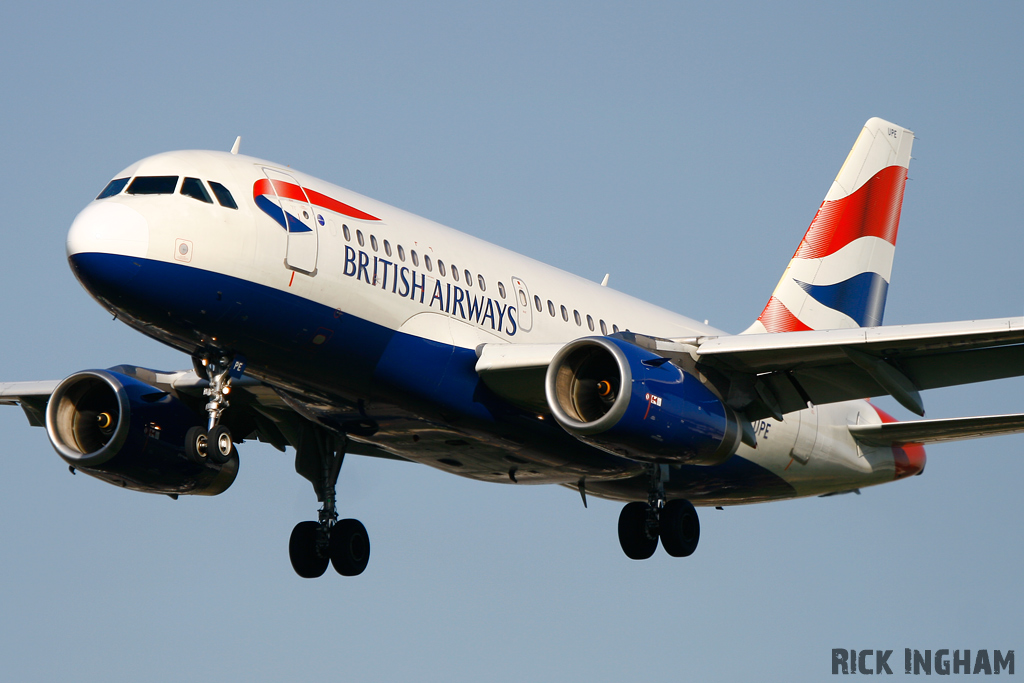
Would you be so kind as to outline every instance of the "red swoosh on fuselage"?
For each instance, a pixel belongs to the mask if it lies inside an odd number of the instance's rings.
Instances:
[[[264,178],[256,181],[253,187],[253,194],[254,198],[260,195],[274,195],[304,202],[308,201],[314,205],[356,219],[371,221],[377,221],[381,219],[323,194],[307,188],[303,188],[295,184],[279,180],[271,180]]]

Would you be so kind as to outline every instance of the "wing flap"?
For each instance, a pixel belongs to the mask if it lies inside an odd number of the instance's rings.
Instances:
[[[924,444],[945,442],[1024,432],[1024,414],[1009,414],[996,416],[970,417],[886,423],[875,425],[853,425],[849,427],[851,435],[858,441],[866,445],[875,446],[886,446],[910,443]]]

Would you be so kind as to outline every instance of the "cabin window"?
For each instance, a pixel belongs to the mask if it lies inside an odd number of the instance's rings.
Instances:
[[[177,185],[178,176],[140,176],[135,178],[129,186],[127,192],[128,194],[139,195],[173,194]]]
[[[568,312],[567,308],[563,305],[560,306],[561,312],[561,314],[564,321],[568,322],[569,319]]]
[[[343,230],[343,234],[346,241],[351,241],[351,235],[350,230],[346,223],[342,225]]]
[[[432,272],[432,261],[429,255],[424,255],[424,265],[428,272]]]
[[[608,333],[607,326],[604,320],[600,320],[600,327],[602,335],[607,335]]]
[[[130,178],[125,178],[115,179],[110,181],[100,194],[96,198],[97,200],[116,195],[120,193],[127,183]]]
[[[360,247],[365,246],[365,240],[361,230],[357,230],[356,234],[357,241]]]
[[[618,333],[619,331],[619,327],[618,329],[617,325],[613,324],[613,333]]]
[[[209,194],[205,188],[201,180],[197,178],[186,177],[183,182],[181,187],[180,194],[191,197],[197,200],[207,203],[212,204],[213,202]]]
[[[375,236],[371,234],[370,237],[370,241],[372,250],[376,252],[378,249],[378,244],[377,240]]]
[[[548,310],[551,317],[555,317],[556,316],[556,312],[555,307],[552,301],[548,299],[547,304]]]
[[[540,298],[537,294],[534,297],[534,304],[538,312],[541,312],[543,309],[542,303]],[[525,296],[521,298],[525,298]]]
[[[503,283],[499,281],[498,284],[498,289],[500,297],[503,299],[506,297],[505,289]]]
[[[410,255],[411,253],[411,258],[414,266],[418,266],[419,264],[419,260],[417,252],[415,250],[411,250]]]
[[[403,262],[405,261],[405,251],[403,246],[399,244],[397,248],[398,250],[399,259]]]
[[[467,287],[471,287],[473,283],[473,280],[470,272],[467,268],[464,271],[465,278],[465,282]]]
[[[441,276],[445,276],[446,274],[446,270],[443,261],[439,259],[437,262],[439,272]]]
[[[214,181],[209,181],[209,184],[221,206],[228,208],[237,210],[238,207],[229,190],[223,185]]]
[[[591,315],[587,314],[587,320],[588,326],[590,331],[595,331],[595,326],[594,321]]]
[[[459,281],[459,273],[458,269],[455,265],[451,265],[451,274],[454,280],[457,282]]]
[[[482,274],[478,274],[478,284],[481,290],[482,291],[486,291],[486,285],[485,280]]]
[[[581,316],[578,310],[573,311],[574,315],[574,319],[577,326],[582,326],[582,323]]]
[[[392,256],[392,249],[390,244],[389,241],[385,239],[383,242],[384,249],[387,256],[390,257]]]

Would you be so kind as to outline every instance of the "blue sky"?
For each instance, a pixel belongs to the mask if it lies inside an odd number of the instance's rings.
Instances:
[[[1,10],[0,184],[6,207],[0,309],[0,380],[59,379],[77,370],[126,363],[169,369],[189,367],[189,359],[112,321],[75,282],[64,260],[64,239],[72,219],[117,171],[143,156],[177,148],[227,149],[240,133],[243,152],[283,163],[595,280],[611,272],[611,286],[737,333],[758,315],[866,118],[880,115],[917,133],[885,321],[894,324],[1012,316],[1024,313],[1020,164],[1024,151],[1020,32],[1024,10],[1018,3],[713,4],[517,3],[181,3],[6,4]],[[689,560],[628,561],[614,535],[619,505],[595,500],[586,511],[573,490],[481,484],[410,464],[348,458],[338,486],[341,511],[365,522],[374,544],[370,568],[357,579],[299,580],[287,562],[287,537],[295,522],[315,516],[315,497],[286,454],[247,442],[238,480],[222,497],[178,500],[132,493],[69,472],[40,431],[13,408],[0,410],[0,606],[0,670],[8,680],[483,680],[768,679],[822,680],[833,647],[884,649],[920,648],[1024,649],[1021,524],[1024,436],[931,446],[925,475],[848,496],[702,511],[702,546]],[[925,393],[929,418],[1024,411],[1024,381],[1020,379]],[[880,404],[903,420],[912,415],[884,399]]]

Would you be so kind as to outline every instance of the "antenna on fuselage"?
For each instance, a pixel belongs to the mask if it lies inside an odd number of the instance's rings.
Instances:
[[[607,286],[609,279],[610,274],[606,273],[601,283],[602,288],[603,287]]]
[[[231,148],[230,153],[237,156],[240,146],[241,137],[239,134],[234,142]]]

